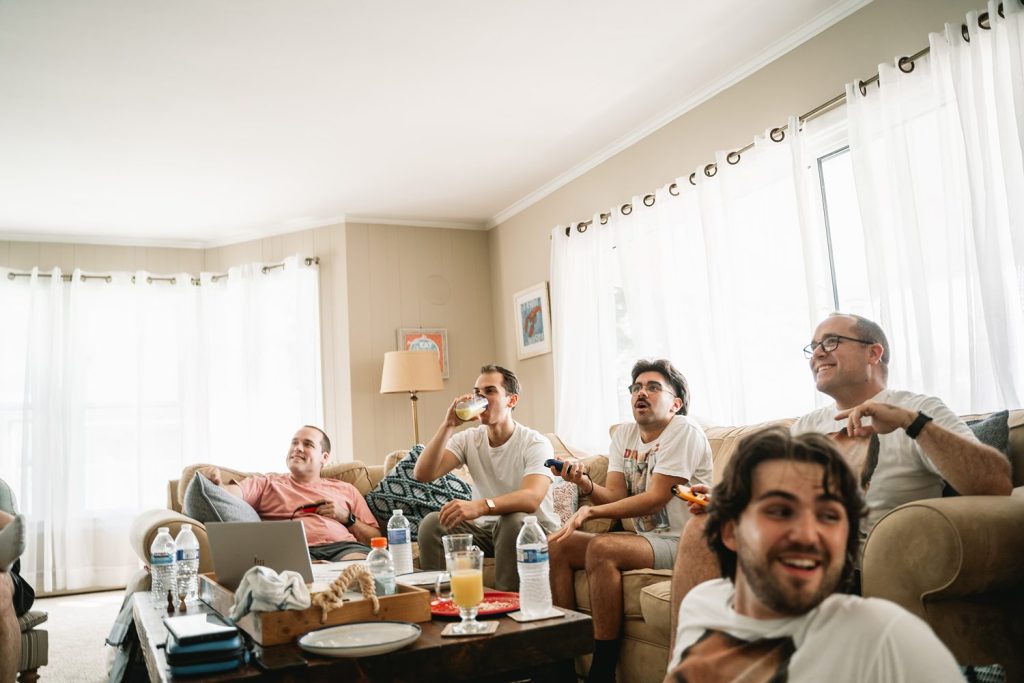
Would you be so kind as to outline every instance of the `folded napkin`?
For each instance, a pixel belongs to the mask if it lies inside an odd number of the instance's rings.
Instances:
[[[245,573],[235,593],[235,599],[230,618],[236,621],[251,611],[301,610],[309,607],[311,603],[310,593],[301,575],[294,571],[287,570],[279,574],[272,569],[261,566],[254,566]]]

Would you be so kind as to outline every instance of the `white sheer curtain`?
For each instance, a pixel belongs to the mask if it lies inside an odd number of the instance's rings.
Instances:
[[[1024,53],[1021,42],[1024,15],[1018,3],[1004,3],[1005,19],[999,17],[996,2],[989,2],[990,30],[979,28],[976,11],[966,17],[971,42],[963,40],[960,26],[947,26],[945,33],[930,35],[930,54],[908,75],[889,65],[880,65],[880,88],[862,97],[852,85],[847,90],[850,140],[875,316],[889,333],[894,348],[890,383],[940,395],[959,413],[1019,406],[1024,386],[1024,170],[1022,155],[1024,120]]]
[[[205,273],[198,288],[187,274],[176,274],[173,282],[150,280],[147,272],[111,274],[110,279],[84,279],[77,269],[66,282],[58,270],[12,278],[0,268],[0,314],[6,325],[0,348],[0,471],[16,490],[32,527],[21,570],[40,592],[120,585],[138,565],[126,542],[131,519],[144,508],[165,506],[166,483],[191,462],[209,461],[256,470],[279,468],[287,439],[297,424],[322,422],[320,379],[318,275],[293,256],[281,268],[262,273],[259,264],[231,270],[228,277],[215,282]]]
[[[721,153],[713,178],[698,170],[694,187],[684,177],[676,182],[678,197],[663,187],[648,208],[641,197],[633,198],[633,211],[625,217],[616,208],[605,226],[596,221],[582,234],[573,229],[567,238],[562,227],[552,230],[552,311],[555,339],[556,430],[571,443],[601,452],[607,447],[607,426],[631,418],[625,389],[632,364],[640,357],[668,357],[689,379],[692,394],[691,415],[716,424],[740,424],[796,414],[814,407],[814,390],[801,349],[823,304],[818,294],[827,290],[813,283],[806,263],[820,260],[806,220],[802,196],[807,183],[800,135],[789,133],[781,143],[759,137],[740,163],[732,166]]]

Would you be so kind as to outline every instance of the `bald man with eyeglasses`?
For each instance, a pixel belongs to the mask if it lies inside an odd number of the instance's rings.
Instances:
[[[622,572],[641,568],[670,569],[674,563],[680,534],[689,517],[685,503],[671,492],[675,484],[710,484],[712,479],[711,449],[702,428],[688,416],[689,392],[685,377],[667,360],[641,360],[634,365],[628,389],[635,423],[620,425],[613,434],[605,486],[596,484],[588,477],[584,463],[569,459],[551,471],[579,487],[581,494],[590,496],[592,505],[581,507],[560,530],[549,536],[552,595],[556,606],[575,608],[574,571],[583,568],[587,573],[595,641],[595,649],[588,681],[614,681],[623,613]],[[583,523],[592,518],[631,520],[634,531],[594,534],[578,530]]]
[[[803,348],[818,390],[836,401],[799,418],[790,428],[791,434],[818,433],[831,437],[861,482],[868,509],[860,525],[861,545],[876,522],[894,507],[919,499],[941,497],[945,481],[961,495],[1009,495],[1012,490],[1009,461],[995,449],[980,443],[969,427],[938,398],[887,388],[890,347],[885,333],[878,324],[861,316],[833,313],[817,326],[810,344]],[[703,581],[720,576],[718,565],[705,545],[698,557],[688,553],[686,565],[678,567],[673,576],[671,612],[673,635],[680,601],[692,587]],[[684,543],[703,538],[706,518],[697,514],[681,535]],[[854,582],[853,591],[859,593],[859,581]]]

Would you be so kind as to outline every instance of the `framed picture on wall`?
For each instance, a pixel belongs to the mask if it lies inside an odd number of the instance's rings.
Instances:
[[[417,351],[432,351],[437,353],[443,379],[449,378],[449,367],[447,335],[447,330],[440,328],[399,328],[398,333],[398,350]]]
[[[514,294],[514,310],[518,357],[520,360],[551,352],[551,329],[547,282],[542,282]]]

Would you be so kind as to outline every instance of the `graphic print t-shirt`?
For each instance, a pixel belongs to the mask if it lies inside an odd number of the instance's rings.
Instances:
[[[609,471],[622,472],[625,478],[628,496],[646,492],[651,477],[656,473],[688,479],[689,484],[712,485],[712,451],[702,428],[688,416],[676,415],[658,438],[649,443],[642,443],[637,423],[627,423],[619,426],[614,432],[609,453]],[[679,536],[689,516],[685,502],[674,496],[659,513],[632,519],[636,531]]]

